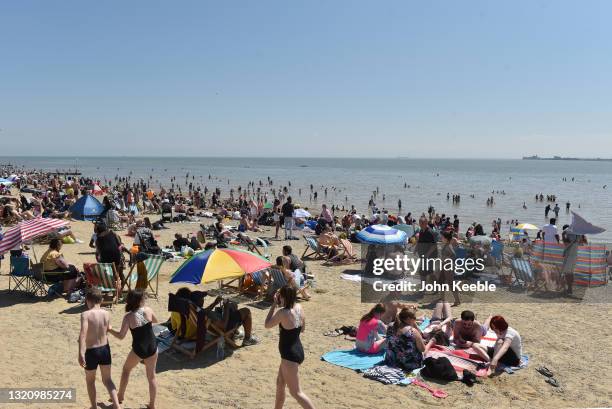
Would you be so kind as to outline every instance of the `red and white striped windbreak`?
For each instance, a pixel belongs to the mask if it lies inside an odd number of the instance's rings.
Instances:
[[[2,233],[2,239],[0,239],[0,254],[3,254],[20,244],[45,235],[69,224],[69,221],[57,219],[37,217],[37,218],[30,220],[21,222]]]

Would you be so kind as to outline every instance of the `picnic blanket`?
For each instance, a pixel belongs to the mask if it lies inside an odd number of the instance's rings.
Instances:
[[[464,370],[467,370],[479,377],[485,377],[487,374],[487,363],[474,352],[471,348],[458,350],[439,345],[434,345],[425,356],[435,358],[444,357],[448,358],[460,378],[461,378]]]
[[[364,371],[382,363],[384,360],[385,352],[383,351],[376,354],[370,354],[364,353],[356,349],[350,350],[335,350],[327,353],[322,356],[321,359],[332,364],[358,371]]]

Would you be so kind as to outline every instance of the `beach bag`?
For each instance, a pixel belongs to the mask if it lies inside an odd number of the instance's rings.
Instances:
[[[429,357],[424,360],[424,367],[420,373],[424,376],[429,378],[441,380],[450,381],[458,380],[457,374],[449,359],[444,357],[435,358]]]
[[[140,251],[150,254],[159,254],[161,250],[159,247],[157,242],[151,233],[148,229],[140,229],[135,233],[138,235],[140,242]]]

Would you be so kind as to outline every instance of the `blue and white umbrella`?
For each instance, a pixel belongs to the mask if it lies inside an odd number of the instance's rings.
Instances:
[[[371,244],[404,244],[408,235],[404,232],[385,225],[377,224],[379,225],[371,225],[357,233],[357,237],[362,243]]]

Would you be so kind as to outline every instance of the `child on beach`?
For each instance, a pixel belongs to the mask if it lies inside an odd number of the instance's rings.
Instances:
[[[79,351],[78,362],[85,370],[87,389],[92,409],[97,408],[96,397],[96,389],[95,385],[96,371],[99,364],[103,383],[109,392],[115,409],[120,408],[116,387],[111,378],[111,354],[107,336],[107,330],[110,330],[110,313],[100,308],[102,300],[102,295],[98,289],[92,289],[86,295],[86,302],[88,310],[81,314],[81,328],[79,338]]]

